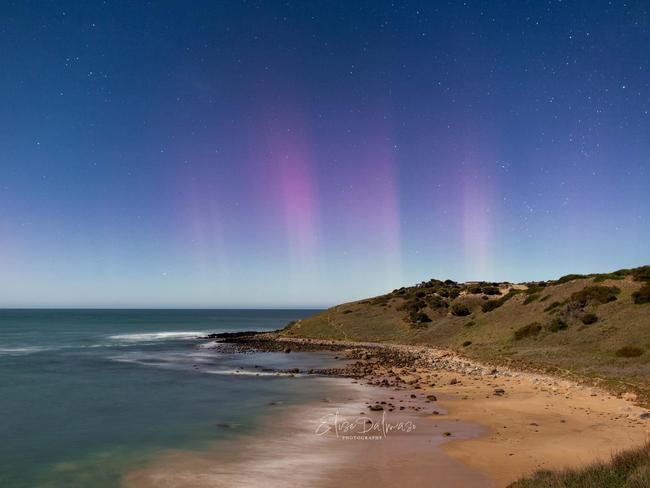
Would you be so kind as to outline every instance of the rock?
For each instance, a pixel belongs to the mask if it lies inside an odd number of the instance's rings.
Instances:
[[[650,412],[644,412],[639,415],[639,418],[646,420],[650,419]]]
[[[427,400],[433,401],[437,401],[437,397],[435,395],[431,394],[426,396]]]
[[[286,353],[290,353],[291,352],[291,348],[287,347],[284,349],[285,354]]]
[[[452,378],[449,383],[450,385],[454,385],[458,383],[458,382],[457,378]]]
[[[412,394],[411,393],[410,398],[414,399],[418,397],[414,394]]]
[[[383,406],[379,405],[380,404],[376,404],[368,407],[371,411],[381,411],[383,410]]]
[[[501,388],[498,388],[494,390],[494,395],[499,396],[501,396],[505,394],[505,390]]]

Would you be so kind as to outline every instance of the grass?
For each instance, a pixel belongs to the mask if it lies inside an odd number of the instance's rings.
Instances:
[[[552,303],[544,309],[544,312],[548,312],[553,310],[562,305],[562,303],[557,301],[556,301]]]
[[[650,303],[650,283],[646,283],[641,289],[633,293],[632,296],[635,304],[645,304]]]
[[[536,293],[535,294],[531,294],[527,296],[523,303],[525,305],[527,305],[539,299],[540,298],[540,294]]]
[[[609,463],[598,462],[582,469],[557,471],[540,470],[529,478],[523,479],[509,485],[510,488],[650,488],[650,441],[640,448],[623,452],[614,456]]]
[[[595,323],[598,321],[598,317],[596,314],[592,313],[586,313],[581,317],[581,321],[586,325],[590,325]]]
[[[471,314],[472,312],[470,308],[466,305],[462,303],[456,302],[451,305],[450,310],[451,314],[457,316],[467,316]]]
[[[650,305],[635,305],[633,295],[647,284],[634,279],[634,270],[614,273],[625,278],[594,285],[594,274],[558,285],[551,281],[547,283],[537,302],[523,305],[527,297],[534,294],[522,290],[484,299],[484,295],[467,293],[468,288],[477,284],[448,283],[438,280],[399,289],[380,297],[343,304],[298,321],[286,329],[284,334],[294,337],[426,345],[443,349],[460,350],[467,357],[497,365],[501,363],[524,369],[529,368],[598,382],[613,393],[635,392],[642,404],[650,406],[650,344],[648,337],[650,326]],[[447,294],[449,289],[462,290],[462,296],[453,303],[461,303],[472,311],[471,315],[460,318],[447,312],[450,299],[441,296],[439,290]],[[643,355],[629,358],[615,356],[616,351],[626,346],[643,348]],[[533,323],[542,325],[541,331],[518,340],[514,336],[517,331]],[[412,323],[409,316],[413,312],[425,312],[432,322]],[[513,285],[506,283],[480,283],[481,290],[486,286],[499,286],[501,290],[512,289]],[[571,296],[586,299],[586,308],[571,302]],[[589,312],[598,316],[594,325],[583,324],[583,319],[590,322]],[[584,289],[605,284],[605,293]],[[609,293],[617,290],[616,299],[607,303]],[[464,341],[472,341],[471,347],[461,347]],[[635,276],[645,277],[645,271],[638,271]],[[416,297],[415,292],[424,292],[424,296]],[[530,286],[538,282],[530,282],[524,286]],[[543,297],[547,301],[538,305]],[[602,305],[600,297],[606,297]],[[343,313],[351,309],[355,313]]]
[[[616,351],[616,357],[623,357],[628,358],[641,356],[644,352],[644,350],[638,347],[634,346],[624,346]]]
[[[538,335],[542,329],[542,325],[537,322],[534,322],[529,324],[518,329],[514,334],[515,340],[521,340],[525,338]]]
[[[551,322],[548,327],[551,332],[558,332],[562,330],[566,330],[568,328],[568,324],[562,319],[560,318],[556,318],[551,321]]]
[[[592,285],[572,294],[570,297],[569,302],[577,305],[583,307],[591,303],[594,304],[603,304],[608,303],[617,299],[617,295],[622,291],[617,287],[611,287],[600,285]]]
[[[492,311],[506,303],[509,300],[520,292],[517,290],[512,289],[505,295],[498,299],[486,301],[482,306],[482,311],[485,313]]]

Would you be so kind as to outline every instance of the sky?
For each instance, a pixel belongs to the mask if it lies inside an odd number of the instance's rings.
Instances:
[[[455,1],[451,2],[319,1],[20,1],[0,4],[0,307],[320,307],[370,296],[429,279],[518,281],[549,279],[570,273],[602,272],[650,263],[650,3],[642,1]]]

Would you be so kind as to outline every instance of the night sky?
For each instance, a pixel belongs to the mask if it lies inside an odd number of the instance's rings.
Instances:
[[[430,278],[509,280],[549,279],[573,272],[598,272],[650,263],[650,3],[611,1],[406,2],[360,1],[53,2],[22,1],[0,3],[0,306],[173,306],[194,307],[318,306],[365,297]]]

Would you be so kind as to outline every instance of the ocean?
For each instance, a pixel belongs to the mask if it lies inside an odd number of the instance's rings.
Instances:
[[[219,444],[227,447],[229,441],[239,436],[254,434],[261,422],[277,408],[310,402],[324,395],[323,382],[264,373],[269,369],[325,367],[334,364],[329,354],[285,353],[230,354],[196,338],[211,332],[278,329],[291,321],[312,314],[314,310],[0,310],[0,486],[15,488],[118,487],[125,473],[144,466],[161,453],[173,450],[200,450]]]

